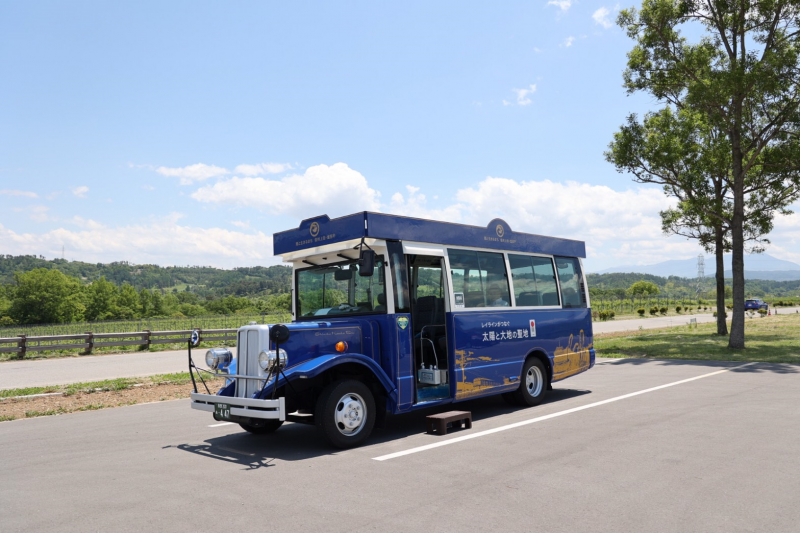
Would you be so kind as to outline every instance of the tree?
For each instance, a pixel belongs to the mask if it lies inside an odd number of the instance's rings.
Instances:
[[[13,297],[10,313],[11,318],[21,324],[50,323],[62,323],[82,320],[85,307],[82,302],[81,285],[77,279],[69,277],[58,271],[40,268],[24,273],[15,273],[16,286],[13,291]]]
[[[627,292],[631,295],[640,297],[645,296],[656,295],[660,293],[659,289],[657,285],[651,282],[645,281],[637,281],[630,286]]]
[[[636,182],[662,185],[666,194],[679,200],[677,206],[661,212],[662,230],[668,234],[675,234],[697,240],[707,252],[715,254],[716,270],[717,307],[724,310],[724,274],[723,253],[730,250],[730,223],[733,203],[726,178],[731,169],[729,144],[724,133],[708,126],[701,115],[686,107],[676,112],[669,106],[657,112],[647,114],[641,124],[633,114],[614,136],[605,155],[607,160],[615,165],[618,171],[632,173]],[[747,208],[745,219],[746,240],[755,243],[750,251],[762,251],[760,245],[770,242],[761,236],[771,231],[773,212],[756,203]],[[717,334],[728,335],[725,313],[719,313],[717,319]]]
[[[86,288],[86,305],[85,318],[90,321],[99,320],[106,320],[118,317],[119,313],[119,308],[117,307],[118,291],[115,285],[107,281],[105,277],[101,277]]]
[[[744,349],[744,268],[745,214],[748,205],[759,204],[765,212],[787,213],[787,206],[800,195],[800,123],[798,83],[800,79],[800,0],[644,0],[641,10],[622,10],[617,22],[636,43],[628,58],[623,84],[629,92],[646,91],[662,102],[698,113],[708,127],[725,134],[730,154],[730,172],[725,177],[732,199],[730,223],[734,301],[729,348]],[[692,44],[680,33],[683,28],[702,31],[704,37]]]

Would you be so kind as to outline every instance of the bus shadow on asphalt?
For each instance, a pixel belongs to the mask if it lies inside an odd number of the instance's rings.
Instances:
[[[167,446],[163,448],[173,448],[202,457],[239,465],[245,470],[256,470],[277,465],[273,461],[300,461],[327,455],[343,454],[348,451],[334,449],[325,443],[315,426],[296,423],[286,423],[275,433],[267,435],[253,435],[243,431],[208,439],[200,445],[184,444]],[[509,405],[501,397],[494,397],[471,400],[462,403],[446,405],[405,414],[387,416],[385,427],[375,429],[364,447],[374,446],[401,439],[426,434],[425,418],[429,415],[454,410],[471,411],[473,420],[472,432],[487,429],[481,422],[489,422],[496,417],[518,412],[530,412],[533,417],[538,408],[522,408]],[[546,406],[592,393],[588,390],[558,388],[549,391],[542,406]],[[450,431],[447,436],[457,435],[467,430]],[[437,440],[445,436],[431,436]]]
[[[603,364],[615,366],[639,366],[643,365],[678,366],[689,366],[719,368],[719,369],[730,368],[730,371],[736,373],[759,373],[792,374],[800,373],[800,365],[796,364],[782,363],[754,362],[750,364],[744,361],[689,360],[681,359],[662,359],[626,358],[622,359],[607,360]]]

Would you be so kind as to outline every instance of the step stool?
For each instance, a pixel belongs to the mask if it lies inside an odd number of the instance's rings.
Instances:
[[[443,413],[426,416],[427,429],[427,433],[434,434],[445,435],[449,424],[453,428],[460,428],[464,425],[466,429],[472,428],[472,417],[471,412],[465,411],[452,411]]]

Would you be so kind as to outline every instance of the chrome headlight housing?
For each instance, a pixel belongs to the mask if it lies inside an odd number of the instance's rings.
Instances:
[[[278,354],[275,350],[262,351],[259,355],[259,365],[262,370],[272,370],[276,368],[278,369],[282,369],[286,366],[287,360],[287,353],[281,348]]]
[[[230,364],[233,358],[231,351],[224,348],[215,348],[207,351],[206,356],[206,362],[208,367],[215,370],[220,367],[225,367]]]

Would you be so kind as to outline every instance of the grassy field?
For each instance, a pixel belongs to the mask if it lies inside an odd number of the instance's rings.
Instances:
[[[693,328],[686,326],[655,330],[643,330],[637,333],[623,332],[596,335],[594,343],[598,356],[613,358],[643,358],[737,361],[747,362],[752,361],[776,363],[791,363],[800,364],[800,314],[780,314],[762,318],[747,318],[745,332],[747,349],[743,350],[731,350],[727,348],[728,338],[716,335],[716,323],[700,324]]]
[[[28,336],[44,336],[82,334],[87,332],[102,333],[139,332],[146,330],[159,331],[189,330],[197,328],[208,329],[221,329],[238,328],[252,321],[259,323],[273,323],[291,321],[291,314],[284,314],[212,316],[208,317],[162,318],[147,318],[131,320],[42,325],[13,326],[0,328],[0,337],[14,337],[20,334],[24,334]]]

